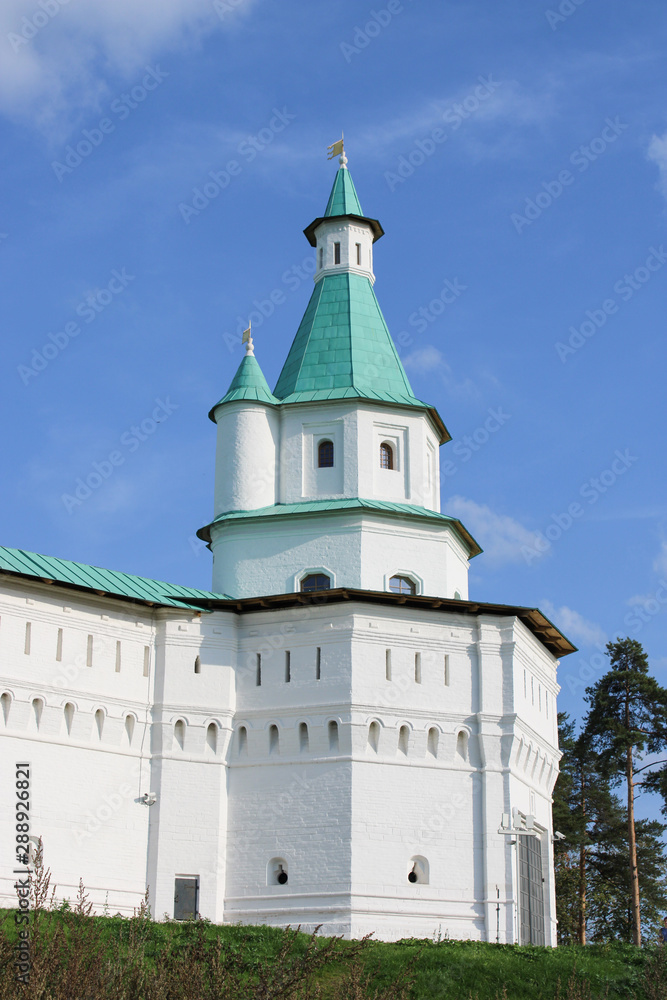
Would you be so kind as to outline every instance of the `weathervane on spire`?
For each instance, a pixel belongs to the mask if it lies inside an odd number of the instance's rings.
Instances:
[[[252,337],[251,327],[251,323],[250,321],[248,329],[243,332],[242,339],[242,344],[245,343],[246,345],[246,356],[254,356],[254,345]]]
[[[344,133],[341,131],[341,138],[342,139],[327,147],[329,152],[328,161],[339,155],[339,163],[341,167],[346,168],[348,161],[344,151]]]

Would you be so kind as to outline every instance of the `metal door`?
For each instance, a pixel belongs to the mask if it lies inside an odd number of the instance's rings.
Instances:
[[[545,945],[545,930],[541,841],[537,836],[518,836],[519,868],[519,906],[520,928],[520,944]]]
[[[193,920],[198,918],[198,902],[199,880],[197,877],[177,877],[175,881],[174,904],[174,919],[179,920]]]

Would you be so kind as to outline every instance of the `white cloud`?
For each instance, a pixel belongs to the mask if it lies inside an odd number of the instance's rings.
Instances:
[[[653,568],[656,573],[663,574],[667,574],[667,541],[663,540],[659,554],[656,557],[653,563]]]
[[[498,514],[486,506],[460,496],[453,496],[445,505],[444,512],[460,519],[478,541],[484,550],[484,560],[489,564],[499,565],[524,562],[523,547],[534,550],[536,541],[536,533],[531,531],[509,516]]]
[[[233,16],[242,17],[250,11],[255,0],[221,3],[221,8],[229,8],[230,14],[218,14],[212,0],[72,0],[61,7],[58,0],[44,0],[43,5],[22,0],[5,0],[0,7],[0,36],[3,40],[3,57],[0,63],[0,111],[11,117],[30,121],[48,132],[63,131],[63,123],[78,113],[98,108],[111,94],[110,78],[114,86],[129,83],[153,61],[174,50],[187,50],[197,46],[204,35],[218,28]]]
[[[579,645],[587,646],[606,643],[607,638],[605,632],[599,625],[586,619],[578,612],[566,606],[557,607],[551,602],[544,599],[541,603],[541,609],[548,618],[569,638]]]
[[[658,167],[660,175],[658,187],[662,194],[667,198],[667,133],[661,136],[653,135],[649,144],[647,152],[648,159],[656,163]]]
[[[433,374],[438,376],[450,396],[455,396],[467,399],[475,399],[479,397],[480,393],[476,385],[469,377],[461,381],[456,378],[453,371],[441,351],[432,345],[425,345],[424,347],[416,349],[401,359],[403,365],[408,372],[413,372],[418,375],[424,375]]]

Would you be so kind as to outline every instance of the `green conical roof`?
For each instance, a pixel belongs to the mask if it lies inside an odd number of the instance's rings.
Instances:
[[[254,355],[246,354],[237,370],[226,394],[210,411],[209,416],[214,420],[214,412],[217,406],[231,401],[244,400],[255,401],[277,405],[280,401],[271,393],[268,384]]]
[[[350,174],[347,168],[341,166],[337,172],[324,215],[325,218],[343,215],[354,215],[363,216],[363,212]]]
[[[414,396],[409,381],[398,356],[370,281],[366,276],[348,272],[326,275],[317,283],[274,391],[275,396],[285,403],[323,399],[363,397],[403,405],[427,406]]]

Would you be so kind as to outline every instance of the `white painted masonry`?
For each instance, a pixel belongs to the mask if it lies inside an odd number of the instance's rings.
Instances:
[[[180,608],[147,596],[138,584],[136,596],[46,578],[0,561],[0,765],[6,782],[16,761],[31,762],[31,836],[42,839],[59,898],[74,898],[81,876],[98,911],[131,915],[148,886],[153,917],[175,916],[175,879],[198,878],[198,914],[214,921],[289,925],[357,938],[371,932],[379,939],[444,936],[506,942],[526,940],[526,912],[519,909],[519,836],[532,836],[542,858],[541,902],[531,916],[531,939],[556,945],[551,798],[558,771],[556,655],[573,649],[537,610],[469,602],[468,569],[475,543],[458,521],[440,516],[438,455],[441,432],[428,408],[355,398],[282,404],[240,398],[215,407],[218,433],[213,523],[209,526],[213,561],[213,592]],[[317,227],[318,280],[338,267],[372,276],[372,227],[340,216]],[[12,809],[0,812],[0,904],[14,905]],[[313,573],[329,577],[330,590],[302,593],[302,580]],[[508,814],[528,832],[510,838],[499,829]],[[333,466],[318,467],[320,442],[333,442]],[[415,594],[391,593],[395,575],[412,581]],[[381,444],[392,446],[393,468],[380,467]],[[341,264],[332,263],[335,242],[341,243]],[[496,931],[497,890],[502,914]]]

